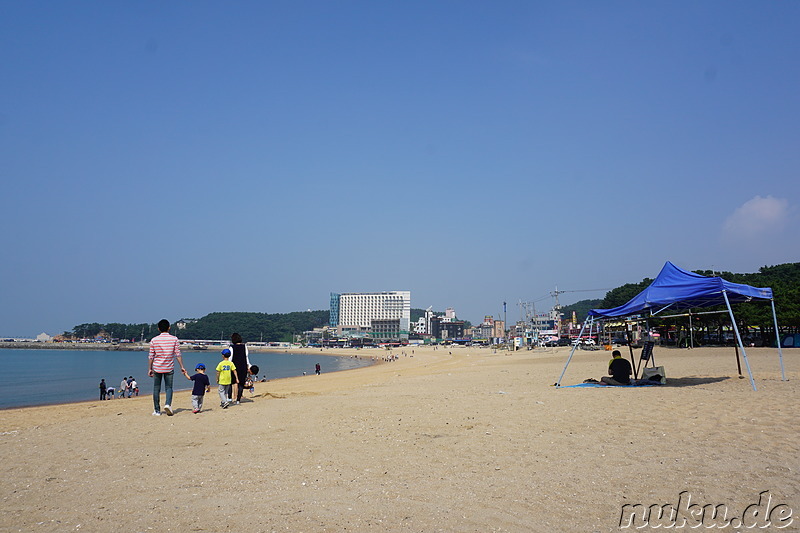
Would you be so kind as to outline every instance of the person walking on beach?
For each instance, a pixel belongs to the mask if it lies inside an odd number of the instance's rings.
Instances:
[[[316,375],[320,375],[321,373],[321,367],[320,363],[316,363],[315,367],[315,371]]]
[[[126,392],[128,389],[128,382],[127,377],[123,377],[120,383],[120,388],[119,390],[120,398],[125,398],[126,396]]]
[[[154,416],[161,416],[160,400],[161,385],[164,381],[166,397],[164,409],[168,416],[173,416],[173,411],[171,407],[173,393],[174,367],[175,358],[177,359],[182,373],[187,376],[187,372],[184,367],[179,346],[179,339],[169,333],[170,324],[168,320],[162,319],[158,324],[160,334],[151,340],[148,361],[148,376],[154,378],[153,392]]]
[[[137,381],[131,375],[130,380],[131,396],[137,396],[138,398],[139,393],[139,389]]]
[[[219,387],[220,405],[223,409],[227,409],[231,402],[232,383],[234,383],[237,378],[235,365],[229,359],[231,355],[231,350],[226,348],[222,350],[223,360],[216,366],[216,379]]]
[[[231,352],[231,361],[236,369],[237,379],[237,387],[235,404],[239,405],[241,401],[244,389],[244,385],[247,380],[250,367],[249,355],[249,351],[240,334],[234,332],[231,336],[231,344],[229,348]]]
[[[193,413],[198,414],[202,409],[205,392],[210,392],[210,382],[208,377],[205,373],[205,365],[199,362],[196,366],[196,373],[190,377],[186,376],[189,380],[193,381],[193,388],[191,398],[193,409]]]
[[[104,377],[99,384],[100,398],[101,401],[106,399],[107,390],[107,386],[105,382]]]

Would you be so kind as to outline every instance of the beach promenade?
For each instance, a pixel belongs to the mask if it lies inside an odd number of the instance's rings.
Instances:
[[[175,416],[153,417],[150,395],[123,402],[95,402],[0,411],[0,532],[90,531],[261,532],[279,531],[474,532],[503,531],[619,531],[624,505],[678,504],[680,495],[690,495],[692,504],[726,505],[729,518],[739,517],[768,490],[772,507],[783,505],[792,511],[784,532],[800,528],[800,350],[784,351],[787,381],[781,381],[776,349],[754,348],[747,351],[759,391],[753,392],[747,379],[738,379],[733,348],[656,349],[656,362],[666,367],[668,386],[632,388],[553,388],[566,359],[568,348],[495,353],[490,348],[452,348],[406,348],[398,360],[342,373],[292,378],[257,384],[253,400],[221,410],[215,389],[206,399],[206,412],[193,415],[188,393],[176,393]],[[578,351],[563,380],[564,386],[604,375],[610,354],[604,351]],[[326,350],[326,354],[353,355],[351,350]]]

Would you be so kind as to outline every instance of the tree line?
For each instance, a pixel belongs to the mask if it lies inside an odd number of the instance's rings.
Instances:
[[[172,333],[183,339],[215,339],[228,340],[233,332],[238,332],[246,342],[290,342],[294,340],[293,335],[329,324],[329,310],[309,311],[271,314],[250,312],[218,312],[209,314],[194,322],[187,322],[184,329],[172,328]]]
[[[182,339],[227,340],[233,332],[238,332],[246,342],[292,342],[294,335],[329,324],[329,310],[309,311],[271,314],[251,312],[215,312],[198,319],[182,319],[173,323],[170,332]],[[133,342],[148,341],[158,334],[157,324],[85,323],[76,326],[70,331],[64,332],[64,337],[75,339],[90,339],[101,338],[111,340],[127,340]],[[425,311],[421,309],[411,309],[412,325]]]
[[[219,312],[209,314],[199,319],[188,319],[184,321],[185,327],[179,328],[174,325],[170,332],[183,339],[228,340],[232,332],[239,332],[247,342],[289,342],[293,340],[293,335],[329,324],[329,310],[311,311],[269,314],[249,312]],[[755,286],[772,288],[779,326],[783,332],[800,332],[800,263],[787,263],[779,265],[761,267],[758,272],[742,274],[699,270],[694,272],[706,276],[720,276],[727,281]],[[76,326],[70,331],[64,333],[64,337],[79,338],[95,338],[102,335],[108,338],[130,340],[136,342],[149,339],[158,334],[157,324],[86,323]],[[585,300],[562,308],[567,319],[575,309],[579,321],[584,321],[590,308],[613,308],[624,304],[648,286],[653,280],[645,277],[641,282],[625,284],[609,291],[602,300]],[[733,310],[739,325],[757,327],[763,334],[774,335],[771,307],[768,302],[753,301],[745,304],[733,304]],[[695,316],[693,326],[718,331],[724,326],[730,324],[730,319],[724,314]],[[412,323],[425,312],[421,309],[412,309]],[[652,324],[658,326],[657,318]]]
[[[800,263],[788,263],[780,265],[761,267],[757,273],[740,274],[728,272],[714,272],[707,270],[698,270],[693,272],[705,276],[718,276],[730,282],[759,287],[767,287],[772,288],[778,322],[781,327],[794,328],[800,327]],[[744,304],[733,304],[732,308],[738,320],[752,326],[769,324],[773,323],[771,307],[768,301],[755,301]],[[653,279],[645,278],[641,282],[623,285],[608,292],[600,305],[603,309],[613,308],[624,304],[652,283]],[[708,309],[711,310],[723,310],[724,306]]]
[[[329,310],[310,311],[270,314],[250,312],[215,312],[198,319],[185,319],[174,322],[169,332],[182,339],[228,340],[233,332],[238,332],[246,342],[292,342],[293,335],[329,324]],[[86,323],[76,326],[70,331],[63,333],[66,338],[102,338],[128,340],[133,342],[148,341],[158,334],[157,324]]]
[[[778,265],[761,267],[757,273],[714,272],[707,270],[696,270],[695,273],[705,276],[718,276],[730,282],[759,287],[767,287],[772,288],[778,324],[782,333],[800,333],[800,263],[787,263]],[[774,324],[771,305],[768,301],[753,300],[752,302],[731,304],[740,332],[743,336],[748,334],[748,327],[756,329],[756,333],[763,339],[765,345],[774,341],[775,337]],[[654,280],[646,277],[640,282],[626,284],[611,290],[599,304],[588,307],[580,302],[572,305],[581,309],[582,313],[578,315],[579,320],[584,321],[590,308],[608,309],[623,305],[650,285]],[[723,328],[731,326],[730,316],[726,313],[696,315],[692,316],[692,328],[706,334],[707,338],[714,336],[722,340]],[[655,317],[648,322],[655,328],[673,326],[677,327],[679,336],[686,336],[688,332],[688,319],[683,317],[670,319]],[[703,311],[722,311],[728,309],[724,306],[703,308]]]

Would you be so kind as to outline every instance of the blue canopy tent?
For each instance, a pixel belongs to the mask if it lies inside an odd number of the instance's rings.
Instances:
[[[772,290],[768,288],[758,288],[747,285],[729,282],[719,277],[709,277],[686,271],[667,261],[654,282],[624,305],[611,309],[591,309],[579,335],[581,337],[587,325],[591,326],[596,319],[619,317],[648,313],[652,317],[668,309],[673,310],[698,308],[723,305],[727,307],[735,332],[738,345],[741,349],[753,390],[757,390],[741,338],[730,304],[757,300],[771,301],[775,330],[777,335],[778,327]],[[577,346],[572,349],[556,386],[560,386],[562,379]],[[780,342],[778,347],[782,378],[786,381]]]

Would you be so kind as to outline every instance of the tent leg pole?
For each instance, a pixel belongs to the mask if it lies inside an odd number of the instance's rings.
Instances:
[[[743,377],[741,366],[740,356],[739,355],[738,344],[735,344],[735,349],[738,372],[738,373],[740,377]]]
[[[632,366],[634,371],[634,379],[638,381],[638,368],[637,368],[635,359],[632,347],[629,342],[628,346],[629,346],[630,357]]]
[[[561,382],[568,366],[578,345],[573,345],[568,358],[560,376],[558,380],[555,384],[556,388],[561,386]],[[581,338],[586,326],[586,322],[584,322],[579,334],[579,339]],[[588,319],[593,321],[593,316]]]
[[[782,349],[778,327],[776,312],[774,304],[774,299],[771,299],[771,303],[775,329],[776,341],[778,349],[781,371],[782,381],[786,381],[785,371],[784,366],[782,354]]]
[[[746,368],[747,368],[752,389],[755,391],[757,390],[747,356],[741,338],[729,300],[727,296],[727,291],[723,290],[722,293],[725,300],[739,345],[742,349],[742,353]]]

